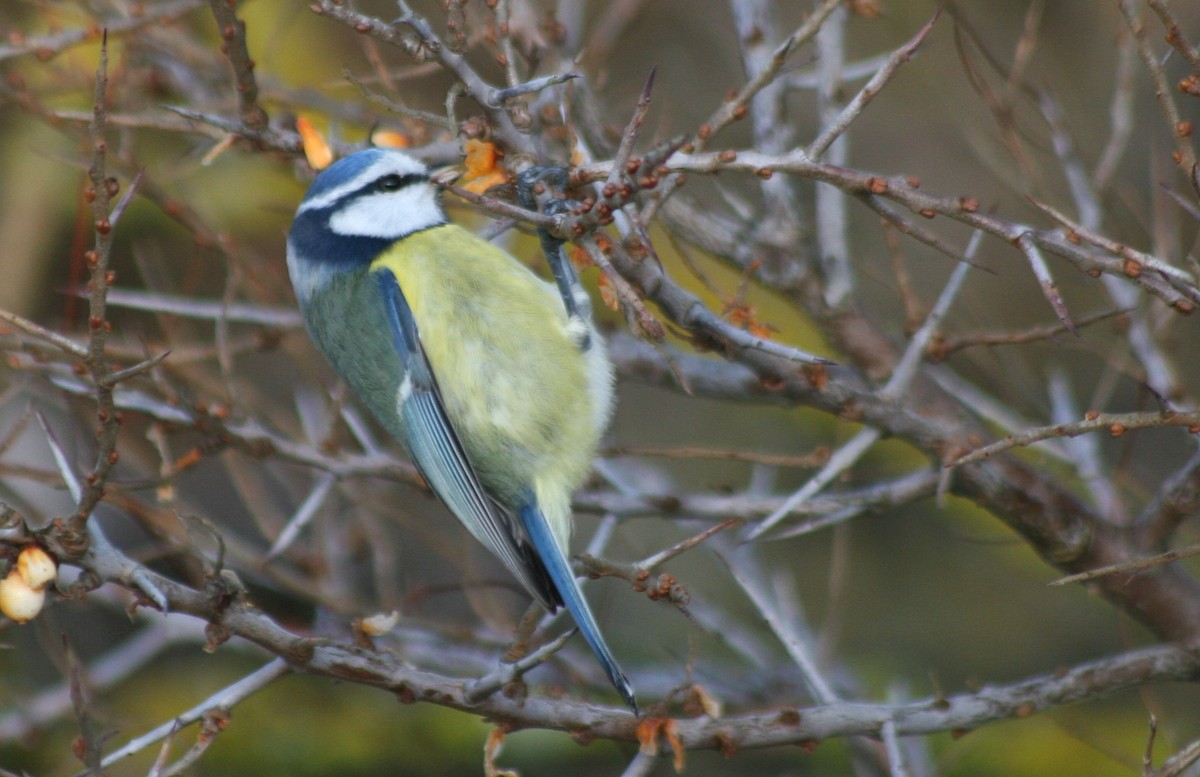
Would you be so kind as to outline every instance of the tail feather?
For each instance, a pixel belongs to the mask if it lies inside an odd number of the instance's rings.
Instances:
[[[587,603],[583,596],[567,559],[557,542],[544,515],[534,503],[522,507],[519,512],[521,522],[565,606],[572,616],[579,630],[613,685],[626,704],[638,715],[638,708],[632,687],[618,665],[603,637]]]

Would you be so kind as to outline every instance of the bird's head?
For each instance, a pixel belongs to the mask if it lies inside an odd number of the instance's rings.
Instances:
[[[446,223],[439,192],[426,165],[399,151],[372,147],[336,161],[317,176],[298,208],[288,239],[288,266],[298,295],[304,302],[312,290],[338,271],[355,269],[371,262],[392,243],[416,232]]]

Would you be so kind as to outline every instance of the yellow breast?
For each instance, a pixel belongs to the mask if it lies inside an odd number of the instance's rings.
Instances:
[[[372,264],[372,270],[384,267],[395,275],[414,314],[421,340],[439,385],[448,414],[484,484],[502,497],[520,498],[519,491],[533,487],[547,501],[563,501],[586,476],[601,432],[591,420],[597,416],[586,358],[571,340],[564,305],[554,289],[502,250],[455,225],[445,225],[403,238]],[[547,514],[559,511],[544,503]]]

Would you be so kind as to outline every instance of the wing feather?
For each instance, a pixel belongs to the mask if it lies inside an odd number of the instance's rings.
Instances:
[[[479,479],[451,422],[429,361],[421,344],[419,332],[412,311],[394,274],[385,267],[372,271],[382,295],[393,344],[406,367],[406,378],[399,399],[407,446],[416,465],[433,490],[469,532],[493,552],[543,606],[552,611],[562,603],[559,593],[519,521],[492,498]]]

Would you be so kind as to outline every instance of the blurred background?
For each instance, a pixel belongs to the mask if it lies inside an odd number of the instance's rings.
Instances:
[[[284,263],[285,231],[312,174],[302,155],[257,146],[169,111],[167,105],[236,117],[229,67],[208,5],[179,3],[180,13],[110,40],[110,162],[123,187],[145,175],[116,231],[116,288],[145,292],[158,310],[116,305],[113,342],[133,354],[173,350],[158,388],[173,403],[256,420],[282,436],[338,450],[357,445],[329,394],[355,407],[297,326],[223,323],[213,314],[163,312],[164,299],[246,303],[283,314],[295,307]],[[193,553],[215,559],[219,532],[226,557],[260,607],[297,632],[347,637],[350,619],[395,609],[402,615],[394,650],[419,666],[448,651],[486,672],[527,605],[524,595],[402,468],[337,484],[300,538],[277,559],[264,557],[323,473],[128,412],[114,494],[99,513],[112,538],[138,559],[182,580],[201,580]],[[1057,98],[1080,157],[1094,163],[1111,137],[1110,106],[1123,78],[1132,80],[1131,137],[1104,197],[1106,233],[1164,257],[1195,250],[1197,222],[1169,203],[1171,144],[1145,71],[1121,59],[1122,22],[1115,3],[960,0],[849,132],[846,165],[886,175],[914,175],[929,193],[975,196],[983,209],[1044,226],[1048,221],[1027,199],[1067,202],[1067,184],[1035,102],[1017,93],[1002,126],[986,95],[1012,88],[987,61],[1000,60]],[[996,518],[953,496],[940,506],[930,497],[764,548],[762,554],[832,666],[843,667],[857,699],[917,698],[1017,680],[1150,642],[1140,627],[1080,587],[1046,588],[1058,575]],[[153,9],[154,4],[19,1],[0,10],[0,307],[81,339],[87,306],[77,295],[93,225],[83,197],[98,40],[27,53],[24,43]],[[0,624],[0,768],[47,777],[77,772],[70,745],[78,730],[69,708],[32,722],[33,701],[61,686],[68,644],[94,676],[93,716],[118,744],[174,717],[268,660],[264,653],[235,640],[207,654],[200,624],[164,626],[154,612],[127,613],[125,595],[106,587],[78,600],[55,601],[32,625]],[[404,705],[386,691],[292,675],[236,706],[227,729],[189,773],[199,775],[463,775],[480,773],[487,722],[430,704]],[[813,474],[812,454],[848,440],[860,427],[813,411],[693,397],[621,376],[618,412],[606,443],[605,470],[646,491],[721,495],[797,489]],[[252,0],[239,6],[271,125],[289,131],[303,114],[336,144],[360,144],[378,127],[402,132],[416,146],[453,139],[445,131],[369,102],[363,88],[418,110],[444,114],[449,78],[442,72],[289,0]],[[705,0],[558,3],[558,20],[611,130],[622,128],[652,67],[657,73],[643,145],[695,130],[746,77],[729,3]],[[1094,777],[1140,773],[1152,713],[1157,717],[1159,756],[1200,737],[1200,695],[1194,687],[1156,685],[928,742],[936,775]],[[586,587],[600,623],[643,696],[656,700],[689,677],[721,699],[725,687],[752,689],[736,713],[776,704],[788,678],[745,660],[719,631],[609,578]],[[0,498],[39,522],[72,510],[36,412],[82,473],[94,454],[94,405],[55,386],[21,354],[0,367]],[[1081,409],[1147,409],[1154,403],[1111,351],[1117,320],[1018,348],[973,348],[953,358],[956,371],[1038,425],[1049,418],[1048,375],[1067,381]],[[913,330],[912,299],[932,305],[955,263],[913,240],[892,245],[876,214],[851,202],[848,229],[858,305],[897,346]],[[1022,330],[1057,323],[1019,251],[990,240],[943,328],[949,333]],[[702,252],[653,233],[667,273],[719,310],[741,290],[777,340],[839,359],[793,303]],[[583,747],[557,731],[510,734],[499,762],[524,774],[620,775],[637,748],[600,740]],[[702,545],[667,565],[692,599],[787,660],[720,560]],[[1191,448],[1178,434],[1152,430],[1102,442],[1122,500],[1138,506]],[[814,748],[687,754],[686,774],[849,774],[847,745],[839,739]],[[848,13],[844,22],[847,63],[870,62],[911,38],[941,3],[881,0],[874,12]],[[707,517],[640,515],[617,520],[605,558],[638,560],[717,522]],[[925,459],[899,441],[879,444],[836,485],[848,489],[908,472]],[[707,207],[736,213],[754,204],[757,178],[691,176],[686,191]],[[1079,317],[1113,308],[1096,281],[1060,261],[1052,266],[1068,307]],[[815,93],[799,87],[788,98],[786,116],[803,144],[819,127]],[[577,638],[559,667],[534,670],[528,681],[570,687],[572,672],[593,672]],[[689,450],[743,451],[802,460],[781,466],[682,453]],[[512,230],[499,241],[534,267],[543,267],[535,238]],[[790,56],[787,76],[802,84],[819,66],[811,44]],[[1193,318],[1165,325],[1164,341],[1190,351],[1198,341]],[[783,35],[799,26],[813,2],[773,5]],[[754,141],[748,121],[727,128],[713,148],[745,149]],[[154,746],[112,768],[113,775],[146,774],[156,754]],[[470,55],[482,74],[503,80],[485,39]],[[531,30],[556,3],[513,3]],[[1190,40],[1200,39],[1200,8],[1176,2]],[[393,3],[358,2],[356,9],[386,21],[398,15]],[[453,218],[481,230],[490,219],[452,201]],[[576,546],[582,550],[602,519],[581,511]],[[447,15],[442,3],[412,3],[441,32]],[[621,316],[596,304],[616,341],[630,336]],[[793,181],[800,213],[811,213],[814,182]],[[1195,385],[1199,360],[1182,356],[1181,384]],[[967,228],[938,223],[943,238],[964,245]],[[488,7],[469,1],[466,13],[482,30]],[[1178,81],[1187,64],[1167,56],[1163,67]],[[1183,524],[1178,544],[1197,541],[1195,525]],[[378,445],[401,460],[399,449],[374,429]],[[808,703],[799,677],[792,677],[795,703]]]

